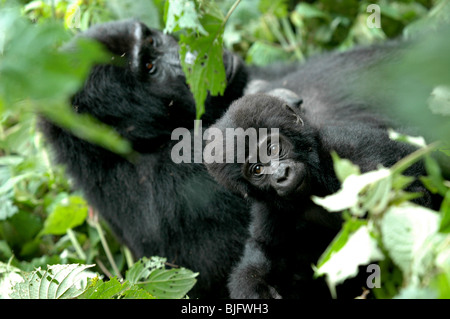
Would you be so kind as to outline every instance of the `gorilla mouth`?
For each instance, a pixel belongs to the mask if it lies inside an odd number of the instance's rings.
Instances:
[[[304,194],[308,185],[307,178],[307,174],[306,171],[300,179],[297,185],[298,185],[293,192],[293,194]]]
[[[303,165],[299,163],[295,163],[294,167],[291,169],[296,172],[293,176],[285,181],[284,185],[280,185],[282,188],[277,190],[278,195],[286,199],[293,199],[298,197],[297,195],[307,194],[308,180],[308,174],[306,170]]]

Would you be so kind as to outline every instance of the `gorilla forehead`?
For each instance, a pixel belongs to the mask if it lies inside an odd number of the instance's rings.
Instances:
[[[293,112],[287,108],[287,104],[283,99],[276,97],[260,93],[247,95],[233,102],[222,118],[213,125],[225,134],[227,128],[241,128],[245,130],[252,128],[258,129],[267,128],[269,133],[271,129],[277,128],[282,133],[288,133],[294,131],[302,130],[302,125],[292,125],[296,122],[297,118]]]
[[[95,39],[104,45],[111,52],[120,55],[124,53],[131,53],[136,45],[141,41],[144,36],[150,32],[150,29],[148,28],[142,23],[136,20],[128,20],[114,21],[96,25],[81,34],[81,37],[85,37]]]

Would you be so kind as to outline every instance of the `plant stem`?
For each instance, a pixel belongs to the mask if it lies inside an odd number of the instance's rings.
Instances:
[[[82,249],[82,248],[79,243],[73,230],[72,229],[68,229],[67,231],[67,235],[68,235],[71,242],[75,249],[77,254],[82,260],[86,260],[86,255]]]
[[[287,17],[283,17],[281,20],[282,25],[284,32],[285,33],[291,48],[293,49],[296,56],[299,61],[304,61],[305,59],[303,54],[299,48],[296,41],[295,36],[292,30]]]
[[[392,174],[400,174],[405,170],[416,162],[418,161],[424,156],[429,153],[433,151],[438,147],[440,143],[438,142],[434,142],[426,147],[419,149],[405,157],[395,164],[390,168]]]
[[[123,279],[122,275],[120,273],[112,255],[102,229],[100,224],[98,220],[94,221],[94,225],[100,237],[101,242],[105,252],[108,260],[112,267],[116,275],[119,279]]]
[[[131,268],[134,264],[134,260],[131,251],[127,248],[129,247],[123,246],[123,250],[127,264],[128,268]]]
[[[231,15],[237,7],[241,1],[242,0],[237,0],[232,6],[228,12],[222,24],[222,27],[224,27],[226,23],[229,19]]]

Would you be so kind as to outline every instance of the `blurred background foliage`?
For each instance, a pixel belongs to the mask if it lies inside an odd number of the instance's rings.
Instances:
[[[51,155],[36,127],[36,112],[50,117],[79,136],[89,139],[122,154],[130,153],[129,145],[112,131],[89,118],[80,118],[69,111],[69,98],[80,86],[91,65],[104,59],[101,49],[93,43],[83,43],[75,55],[56,50],[78,33],[97,23],[118,19],[135,17],[152,27],[163,29],[164,0],[66,0],[16,1],[0,0],[0,261],[7,262],[23,270],[30,270],[34,267],[60,263],[95,263],[101,272],[108,274],[122,271],[132,264],[131,257],[125,248],[116,243],[106,225],[102,225],[109,244],[109,257],[102,246],[102,234],[99,230],[99,222],[79,193],[74,191],[62,168],[51,163]],[[332,49],[345,50],[359,44],[379,43],[391,38],[406,36],[437,28],[440,22],[450,20],[449,0],[399,0],[395,1],[319,0],[311,1],[275,0],[242,0],[227,23],[224,35],[224,46],[241,55],[248,64],[266,65],[276,62],[301,62],[309,56]],[[366,23],[370,13],[366,9],[371,2],[381,7],[381,28],[369,28]],[[448,33],[444,33],[435,41],[441,55],[439,61],[447,61],[450,54]],[[446,63],[443,74],[438,80],[444,84],[438,95],[448,102],[450,98],[446,85],[450,85],[448,67]],[[235,1],[225,0],[214,2],[226,13]],[[423,74],[431,66],[422,64]],[[445,107],[437,107],[444,112],[449,108]],[[408,93],[415,87],[407,87]],[[407,103],[415,99],[413,94]],[[437,63],[433,70],[440,67]]]

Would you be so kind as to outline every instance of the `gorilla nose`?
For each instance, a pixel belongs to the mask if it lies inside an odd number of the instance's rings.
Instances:
[[[289,172],[289,165],[288,165],[284,163],[279,163],[277,168],[274,171],[273,176],[278,183],[281,182],[282,182],[288,178]]]

